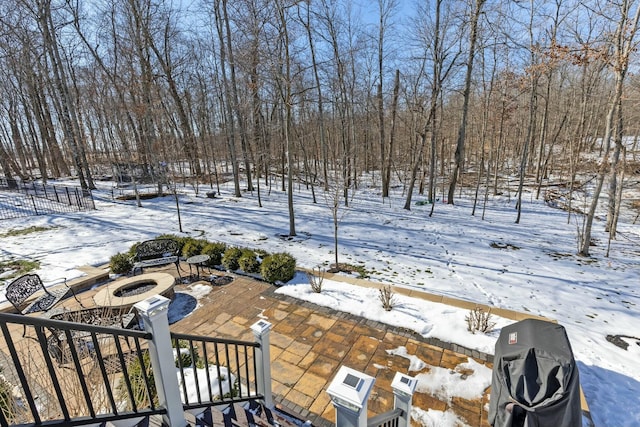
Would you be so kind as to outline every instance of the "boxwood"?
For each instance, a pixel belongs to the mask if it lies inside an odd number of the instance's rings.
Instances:
[[[273,283],[280,282],[285,283],[292,279],[295,275],[296,261],[294,257],[287,253],[275,253],[264,258],[260,270],[263,279],[268,282]]]

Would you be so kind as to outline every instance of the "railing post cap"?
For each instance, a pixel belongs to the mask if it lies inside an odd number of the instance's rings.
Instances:
[[[354,412],[358,412],[365,407],[366,402],[375,382],[375,378],[366,374],[342,365],[327,389],[327,393],[329,394],[334,405],[338,405]]]
[[[412,396],[416,388],[417,384],[417,379],[401,373],[397,371],[391,384],[394,393],[396,393],[408,397]]]
[[[155,295],[133,305],[141,314],[150,317],[163,311],[167,311],[170,301],[171,300],[161,295]]]
[[[260,335],[270,330],[272,326],[273,325],[269,322],[265,320],[261,319],[253,324],[250,328],[256,334]]]

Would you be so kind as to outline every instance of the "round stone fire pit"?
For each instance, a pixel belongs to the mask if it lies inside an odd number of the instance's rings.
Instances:
[[[165,273],[149,273],[116,281],[106,286],[102,289],[93,297],[95,304],[99,306],[110,307],[128,308],[132,306],[136,303],[158,294],[162,295],[168,298],[173,298],[175,279],[172,275]]]

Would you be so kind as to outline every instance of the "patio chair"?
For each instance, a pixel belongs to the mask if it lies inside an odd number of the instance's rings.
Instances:
[[[72,289],[68,287],[65,279],[64,287],[49,289],[45,287],[40,277],[36,274],[25,274],[12,281],[6,288],[5,292],[7,301],[10,301],[15,308],[19,313],[24,315],[41,311],[45,312],[49,310],[70,294],[80,303]],[[43,294],[36,297],[32,300],[24,308],[24,305],[32,296],[43,290]],[[26,326],[24,324],[23,337],[26,335]]]
[[[62,320],[62,321],[114,328],[133,329],[139,324],[136,312],[133,308],[127,312],[102,307],[70,311],[64,310],[49,316],[53,320]],[[73,346],[79,359],[95,355],[95,350],[91,333],[75,329],[70,325],[71,342],[69,342],[65,330],[57,327],[46,326],[50,334],[47,338],[47,345],[49,353],[62,367],[72,362],[73,358],[70,347]],[[99,344],[102,350],[117,337],[108,334],[97,334]],[[125,343],[129,346],[128,338],[124,337]]]

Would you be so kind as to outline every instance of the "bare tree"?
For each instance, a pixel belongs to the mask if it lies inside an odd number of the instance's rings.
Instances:
[[[385,36],[387,31],[392,29],[390,21],[397,6],[397,0],[378,0],[379,16],[378,38],[377,45],[378,49],[377,56],[377,90],[376,95],[378,119],[378,131],[380,151],[380,162],[382,189],[382,197],[385,198],[389,196],[389,191],[393,150],[392,147],[394,135],[392,134],[388,143],[385,136],[385,115],[383,89],[384,75]],[[399,74],[399,70],[396,74],[396,82],[398,82]],[[394,84],[394,95],[397,87]],[[397,103],[397,94],[394,97]]]
[[[469,49],[467,58],[466,71],[463,94],[462,116],[458,131],[456,146],[454,167],[451,175],[448,193],[447,204],[453,204],[458,177],[461,172],[462,166],[464,162],[464,155],[466,130],[469,108],[469,101],[471,89],[473,64],[474,63],[476,46],[478,35],[478,30],[479,20],[485,0],[473,0],[473,6],[470,13],[469,32]]]
[[[448,9],[442,10],[446,5],[445,0],[436,0],[433,12],[433,20],[429,25],[426,21],[420,20],[416,23],[419,27],[418,32],[422,43],[424,43],[425,57],[431,64],[431,86],[428,113],[419,135],[420,141],[408,182],[408,186],[404,209],[410,210],[415,182],[427,141],[430,140],[430,151],[428,193],[428,198],[432,205],[432,215],[435,202],[435,182],[437,145],[438,133],[437,129],[439,101],[443,90],[443,85],[453,68],[460,51],[452,52],[452,45],[455,45],[455,36],[451,41],[447,21]],[[420,69],[420,76],[426,75],[426,61],[422,61]],[[425,11],[420,15],[429,16],[430,14]]]
[[[291,60],[289,48],[289,35],[287,23],[287,9],[281,0],[276,0],[277,11],[280,27],[280,34],[283,51],[282,65],[283,69],[277,75],[279,91],[281,99],[284,105],[285,112],[285,116],[283,120],[283,131],[285,143],[285,151],[287,171],[287,194],[289,218],[289,236],[296,236],[294,204],[293,199],[293,146],[291,138],[290,126],[292,122],[292,94],[291,71]]]
[[[625,78],[629,69],[630,56],[636,49],[636,39],[640,18],[640,5],[632,0],[623,0],[614,5],[609,12],[612,19],[617,19],[615,31],[611,42],[613,51],[610,63],[615,79],[615,87],[606,118],[604,135],[602,141],[603,153],[596,180],[596,184],[589,209],[586,215],[585,221],[580,239],[579,254],[585,256],[590,256],[590,251],[592,227],[603,184],[610,167],[616,170],[616,165],[610,165],[611,140],[615,124],[614,122],[623,90]]]

